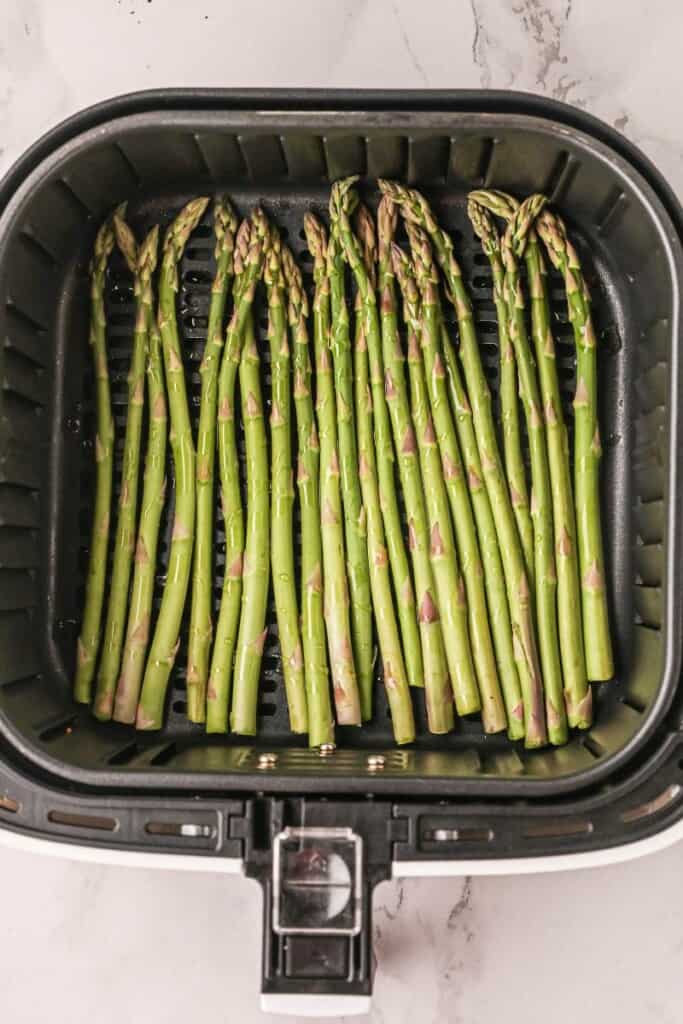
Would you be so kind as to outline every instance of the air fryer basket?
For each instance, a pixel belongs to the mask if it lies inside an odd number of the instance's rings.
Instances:
[[[487,101],[421,104],[349,101],[339,106],[308,101],[299,110],[285,97],[258,104],[221,102],[188,97],[186,108],[167,99],[138,113],[122,110],[40,154],[8,200],[0,220],[0,729],[10,748],[41,769],[80,784],[162,792],[182,789],[267,790],[290,793],[355,792],[410,796],[557,796],[594,783],[625,764],[652,734],[674,697],[680,661],[680,486],[677,474],[681,255],[680,239],[659,196],[633,163],[582,129]],[[376,176],[397,177],[424,188],[453,237],[472,293],[489,382],[497,390],[495,318],[488,267],[464,214],[467,190],[486,184],[515,192],[545,191],[567,219],[584,258],[594,297],[599,340],[604,517],[617,679],[597,687],[595,726],[562,749],[527,752],[467,721],[446,738],[427,734],[420,693],[415,699],[420,736],[412,748],[396,751],[381,685],[372,722],[361,731],[339,729],[339,751],[324,761],[289,734],[274,627],[264,657],[258,735],[252,744],[233,736],[208,740],[184,715],[184,651],[180,651],[172,678],[167,724],[159,735],[139,736],[127,727],[101,724],[71,702],[70,689],[85,569],[92,494],[93,388],[86,340],[88,313],[87,264],[96,226],[115,203],[127,198],[129,220],[138,235],[155,221],[165,225],[189,196],[227,191],[242,214],[260,200],[310,273],[301,227],[306,208],[324,213],[331,180],[355,172],[371,205]],[[213,264],[210,213],[193,237],[180,268],[179,316],[193,411],[197,414],[201,357]],[[113,257],[107,296],[113,396],[120,461],[133,316],[130,282],[119,256]],[[566,412],[571,417],[573,350],[560,282],[553,278],[552,302]],[[216,524],[217,600],[221,573],[222,525]],[[383,770],[368,771],[367,754],[385,753]],[[278,754],[265,777],[258,763],[262,751]],[[258,324],[266,364],[265,321]]]

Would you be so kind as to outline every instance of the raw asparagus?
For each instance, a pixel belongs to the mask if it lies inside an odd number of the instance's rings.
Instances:
[[[367,527],[358,474],[358,457],[354,411],[353,372],[349,317],[344,276],[344,262],[341,242],[331,230],[327,248],[327,268],[330,290],[331,335],[330,341],[334,367],[334,382],[337,416],[337,428],[346,551],[350,594],[353,649],[363,720],[370,719],[372,712],[373,662],[372,612],[367,547]]]
[[[530,201],[523,203],[511,219],[502,240],[501,252],[505,270],[504,290],[508,312],[509,331],[519,372],[520,392],[525,413],[531,465],[532,495],[531,509],[534,528],[534,554],[536,609],[541,662],[545,692],[546,717],[549,739],[556,746],[567,741],[567,719],[564,701],[557,621],[557,579],[555,567],[552,501],[546,437],[537,376],[526,326],[525,299],[520,277],[518,253],[522,254],[526,241],[527,224],[532,223],[546,199],[532,196]]]
[[[574,331],[577,363],[577,382],[574,400],[575,425],[574,446],[574,491],[579,557],[584,637],[587,673],[588,679],[598,681],[610,679],[615,674],[607,603],[599,486],[599,463],[602,452],[597,409],[597,364],[596,337],[592,321],[589,296],[576,250],[567,237],[565,226],[558,216],[545,209],[537,221],[537,229],[546,247],[551,260],[564,278],[570,320]],[[578,707],[572,707],[573,716],[580,719],[589,717]]]
[[[304,653],[309,745],[313,747],[334,743],[334,722],[331,708],[324,618],[321,528],[319,500],[320,471],[320,446],[316,429],[311,388],[311,366],[307,320],[309,310],[301,274],[290,248],[283,246],[282,256],[284,272],[288,290],[288,316],[293,343],[294,397],[298,446],[297,482],[300,499],[301,521],[301,628]]]
[[[149,414],[149,423],[143,487],[130,606],[120,674],[117,686],[113,717],[116,721],[132,724],[135,720],[149,640],[156,571],[156,562],[160,522],[166,491],[165,468],[168,422],[168,415],[162,363],[161,338],[152,310],[150,297],[148,356],[147,365],[147,383]]]
[[[523,551],[529,583],[532,588],[534,579],[534,541],[525,468],[522,453],[519,408],[519,383],[514,351],[508,327],[508,313],[504,287],[504,269],[500,247],[500,237],[493,221],[484,207],[475,200],[480,193],[472,192],[468,202],[468,214],[475,232],[479,238],[491,266],[493,282],[493,293],[498,323],[500,378],[500,412],[502,431],[504,461],[511,499]]]
[[[167,686],[178,648],[181,621],[185,605],[191,568],[195,521],[195,454],[175,306],[178,283],[178,265],[188,240],[208,206],[208,198],[190,200],[168,228],[165,238],[159,288],[159,328],[161,335],[168,393],[171,429],[170,438],[175,470],[175,502],[172,535],[165,586],[145,672],[137,715],[137,728],[145,730],[161,728]]]
[[[442,464],[431,413],[420,343],[422,316],[420,298],[411,261],[395,243],[392,248],[393,268],[402,293],[404,318],[408,333],[407,357],[409,374],[412,418],[416,431],[430,534],[430,556],[441,616],[445,648],[456,707],[460,714],[465,715],[479,710],[480,704],[470,646],[465,585],[459,570]]]
[[[271,384],[272,397],[270,419],[271,455],[271,568],[284,682],[289,711],[290,726],[293,732],[304,733],[308,729],[303,651],[300,638],[294,557],[293,528],[294,491],[291,445],[291,374],[284,273],[282,269],[281,240],[276,227],[264,224],[262,230],[269,233],[269,247],[265,258],[263,274],[268,298]]]
[[[125,216],[124,203],[101,226],[95,239],[94,252],[90,267],[90,284],[91,313],[89,339],[92,352],[96,385],[96,413],[97,423],[95,441],[96,480],[85,599],[81,628],[77,645],[74,699],[81,703],[90,703],[99,644],[109,535],[113,469],[114,424],[112,414],[106,343],[106,320],[104,304],[104,290],[107,265],[115,242],[114,215]]]
[[[428,238],[422,229],[408,222],[408,231],[417,281],[422,300],[422,316],[421,343],[428,394],[442,461],[444,477],[453,519],[455,539],[467,596],[470,640],[482,707],[482,719],[485,733],[495,733],[505,729],[507,722],[498,676],[488,617],[481,559],[472,508],[454,423],[449,403],[445,368],[441,347],[442,310],[438,289],[438,278]]]
[[[337,423],[330,351],[330,289],[326,233],[323,226],[313,214],[307,213],[303,219],[308,248],[314,259],[315,294],[313,303],[314,341],[316,376],[316,408],[320,449],[320,490],[319,501],[323,563],[324,611],[337,722],[341,725],[361,725],[361,712],[359,691],[353,656],[349,610],[349,590],[346,574],[339,461],[337,442]]]
[[[391,587],[389,558],[385,540],[373,430],[373,406],[366,335],[370,325],[366,316],[355,347],[354,360],[356,411],[358,435],[359,473],[364,505],[367,512],[368,552],[372,598],[386,694],[390,709],[394,736],[398,744],[411,743],[415,737],[413,711]]]
[[[531,321],[546,429],[553,508],[555,555],[558,581],[557,590],[559,636],[564,685],[564,698],[570,726],[586,727],[592,720],[591,705],[592,695],[587,683],[576,539],[576,527],[570,470],[568,437],[562,409],[555,355],[555,348],[551,326],[545,266],[536,231],[530,229],[525,252],[528,285],[531,302]]]
[[[524,737],[524,715],[522,697],[514,657],[513,636],[505,585],[505,580],[493,514],[484,478],[472,420],[472,413],[454,347],[444,324],[442,324],[442,342],[447,370],[449,388],[458,437],[466,469],[468,486],[478,533],[483,566],[489,617],[495,648],[499,675],[506,707],[509,739],[516,740]]]
[[[245,539],[244,516],[240,483],[234,413],[236,380],[242,352],[245,329],[252,310],[257,282],[261,274],[263,259],[263,240],[252,232],[250,220],[244,220],[237,232],[235,254],[234,308],[229,322],[219,376],[217,401],[219,470],[225,538],[225,569],[207,692],[207,733],[223,733],[227,731],[233,672],[233,659],[239,624]]]
[[[136,319],[128,381],[128,413],[124,442],[123,463],[111,577],[109,583],[108,606],[93,709],[95,716],[101,720],[111,720],[120,665],[128,607],[128,596],[135,542],[140,455],[145,388],[145,368],[148,344],[148,329],[152,303],[151,279],[157,262],[158,227],[152,228],[139,249],[132,232],[121,216],[115,215],[114,226],[118,245],[134,278],[134,290],[136,298]]]
[[[357,179],[350,177],[333,185],[330,203],[331,231],[339,237],[346,261],[354,274],[359,296],[358,316],[363,320],[369,369],[380,504],[398,613],[404,660],[410,684],[420,687],[425,684],[414,594],[409,562],[403,539],[394,472],[394,455],[391,426],[384,389],[384,376],[381,347],[381,335],[374,283],[376,247],[374,225],[367,210],[359,207],[359,226],[372,270],[371,275],[350,223],[350,214],[358,202],[353,186]]]
[[[397,210],[391,200],[383,196],[378,209],[379,276],[378,285],[380,297],[382,348],[385,383],[385,395],[390,416],[401,484],[405,501],[409,541],[416,591],[416,599],[424,668],[426,708],[429,728],[431,733],[446,733],[452,729],[454,720],[453,702],[442,634],[441,623],[429,553],[429,533],[416,438],[412,422],[404,366],[405,360],[398,327],[396,286],[391,254],[397,223]]]
[[[531,323],[545,424],[553,511],[555,556],[558,580],[557,585],[558,620],[561,660],[564,679],[564,700],[570,725],[587,727],[591,720],[591,698],[587,688],[576,545],[576,530],[569,463],[568,437],[562,411],[553,337],[551,331],[545,267],[533,219],[520,211],[519,224],[512,226],[514,249],[517,256],[524,254],[531,302]],[[487,203],[494,212],[512,222],[519,208],[517,200],[503,192],[491,192]],[[539,207],[537,198],[534,202],[536,211]]]
[[[539,747],[547,741],[543,704],[542,680],[531,603],[531,594],[515,520],[502,468],[491,408],[491,396],[481,363],[471,305],[453,249],[451,238],[439,226],[426,200],[417,192],[391,182],[380,181],[380,188],[400,205],[405,217],[425,229],[431,240],[436,257],[446,281],[449,298],[456,310],[460,337],[460,354],[473,414],[473,419],[485,482],[496,524],[504,570],[512,625],[515,657],[525,707],[525,744],[529,747]]]
[[[245,324],[244,341],[239,370],[241,403],[247,466],[247,511],[241,612],[234,667],[234,685],[230,720],[233,731],[246,735],[254,735],[256,731],[258,688],[263,651],[267,634],[266,617],[270,566],[269,507],[269,483],[268,458],[263,399],[260,376],[260,360],[254,328],[253,313],[249,311]],[[252,219],[252,232],[265,248],[264,259],[267,255],[268,240],[263,217],[258,212]]]
[[[225,197],[215,200],[214,221],[216,270],[213,281],[205,347],[200,369],[201,387],[199,421],[197,435],[196,481],[196,535],[193,568],[187,675],[187,715],[192,722],[204,722],[206,717],[206,700],[212,630],[213,532],[217,399],[219,370],[223,345],[223,323],[230,278],[233,272],[233,252],[237,219],[229,202]]]

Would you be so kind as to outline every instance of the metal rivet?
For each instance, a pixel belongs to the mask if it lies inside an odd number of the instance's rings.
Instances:
[[[380,755],[370,755],[367,759],[367,764],[368,770],[373,771],[380,770],[384,768],[386,761],[384,756]]]
[[[278,755],[274,753],[263,753],[259,755],[258,762],[258,769],[268,769],[274,767],[278,761]]]
[[[331,743],[325,743],[320,745],[319,750],[319,755],[322,757],[327,757],[331,755],[335,752],[336,748],[335,744]]]

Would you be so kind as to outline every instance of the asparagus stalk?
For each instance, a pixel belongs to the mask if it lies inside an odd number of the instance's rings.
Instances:
[[[163,372],[160,334],[152,313],[150,296],[148,359],[146,372],[149,410],[149,431],[145,459],[144,482],[135,555],[135,561],[129,613],[120,674],[117,686],[113,717],[118,722],[133,724],[135,720],[149,639],[156,570],[156,561],[160,521],[165,497],[165,465],[168,423],[168,415]]]
[[[114,227],[118,245],[134,278],[137,311],[130,368],[128,378],[128,415],[125,432],[122,475],[114,547],[112,572],[109,585],[108,606],[93,709],[95,716],[101,720],[111,720],[120,664],[128,607],[128,594],[135,541],[141,436],[144,404],[145,366],[147,356],[148,326],[152,303],[151,278],[156,265],[158,241],[158,228],[153,228],[139,249],[130,229],[121,216],[115,214]]]
[[[482,719],[485,733],[495,733],[505,729],[507,722],[498,676],[488,617],[481,558],[472,508],[454,423],[449,403],[445,369],[441,347],[441,330],[443,318],[438,288],[438,277],[427,237],[423,230],[409,222],[408,230],[416,275],[422,298],[422,351],[432,416],[440,449],[445,481],[453,519],[455,538],[466,589],[471,647],[482,704]]]
[[[448,377],[448,382],[458,437],[467,474],[467,481],[480,543],[489,616],[507,715],[509,739],[514,740],[524,737],[524,716],[522,698],[514,657],[513,636],[505,586],[505,580],[494,519],[488,494],[484,481],[483,472],[472,421],[472,414],[453,344],[444,325],[442,323],[442,341]]]
[[[547,448],[541,401],[533,357],[526,326],[525,303],[516,251],[517,237],[522,238],[518,248],[521,254],[526,243],[526,225],[532,223],[545,199],[537,196],[521,205],[510,221],[502,241],[501,253],[505,269],[504,289],[508,313],[509,332],[517,363],[528,434],[531,466],[532,494],[531,510],[534,527],[534,553],[536,606],[541,663],[545,690],[546,717],[550,742],[558,746],[567,741],[567,720],[564,702],[557,619],[557,579],[555,567],[552,501]]]
[[[588,680],[609,680],[615,674],[607,604],[599,486],[599,463],[602,452],[598,419],[596,338],[590,310],[590,301],[576,250],[567,237],[565,226],[558,216],[545,209],[537,221],[537,228],[555,268],[561,272],[564,278],[570,320],[574,331],[577,363],[577,382],[574,400],[575,425],[574,444],[574,493],[578,541],[584,638]],[[569,713],[579,719],[589,717],[590,707],[586,713],[574,706]]]
[[[378,212],[379,276],[382,346],[385,380],[385,395],[390,416],[401,484],[404,496],[415,585],[424,670],[426,707],[430,733],[446,733],[453,728],[453,704],[433,575],[429,557],[429,534],[417,445],[411,417],[404,367],[404,356],[398,328],[396,285],[391,256],[391,248],[397,225],[397,209],[385,196],[380,202]]]
[[[468,629],[468,617],[465,587],[458,565],[442,463],[430,407],[419,337],[422,331],[422,313],[419,294],[411,261],[395,243],[392,247],[392,262],[402,295],[404,319],[408,330],[408,363],[412,418],[416,430],[430,535],[430,556],[441,616],[444,642],[456,707],[461,715],[473,713],[481,707],[477,689]]]
[[[351,177],[333,184],[330,203],[331,231],[339,237],[345,258],[353,272],[359,292],[359,317],[363,320],[367,346],[374,424],[374,442],[376,450],[380,503],[397,606],[404,660],[410,684],[419,687],[425,686],[414,594],[409,562],[403,539],[394,472],[394,455],[391,426],[384,389],[384,376],[381,347],[381,334],[374,282],[376,247],[374,226],[367,210],[361,207],[359,211],[359,224],[372,273],[363,257],[360,245],[352,230],[349,217],[358,202],[353,186],[358,178]]]
[[[307,321],[308,305],[300,270],[290,249],[285,246],[282,251],[283,268],[288,290],[288,316],[293,344],[294,394],[298,448],[297,482],[300,496],[301,522],[301,626],[304,654],[309,743],[313,747],[334,743],[334,722],[331,708],[324,620],[321,527],[319,503],[320,462],[320,446],[316,429],[311,391],[311,367]]]
[[[570,726],[587,727],[592,719],[592,693],[587,683],[576,540],[576,527],[570,470],[568,437],[562,409],[550,315],[545,266],[536,231],[530,229],[525,254],[531,306],[531,321],[546,429],[553,510],[555,554],[558,580],[557,589],[559,637],[564,684],[564,698]]]
[[[346,550],[351,606],[351,619],[353,648],[363,721],[372,717],[373,663],[372,612],[367,547],[366,511],[363,506],[358,470],[358,455],[354,417],[353,372],[349,318],[346,297],[343,252],[338,237],[331,231],[327,247],[327,269],[330,291],[331,337],[337,417],[337,427]]]
[[[198,198],[189,202],[170,225],[165,236],[159,288],[159,307],[158,322],[161,335],[169,402],[171,430],[170,439],[175,470],[175,497],[174,520],[165,586],[144,677],[137,715],[137,727],[144,730],[159,729],[162,724],[164,705],[168,682],[178,648],[180,627],[190,577],[195,521],[195,455],[175,307],[178,279],[177,266],[188,240],[208,205],[208,198]]]
[[[580,595],[576,549],[576,529],[572,495],[567,432],[562,412],[554,343],[551,331],[545,267],[532,217],[528,216],[529,204],[533,199],[532,213],[537,210],[539,197],[531,197],[523,210],[514,198],[502,192],[485,193],[489,209],[510,222],[511,240],[517,257],[524,253],[531,301],[531,324],[540,384],[540,397],[544,414],[551,490],[557,582],[558,621],[561,659],[564,681],[564,700],[570,725],[587,727],[591,720],[591,695],[588,691],[585,666]]]
[[[263,399],[260,376],[260,359],[254,330],[253,313],[249,312],[246,318],[243,349],[239,366],[240,391],[247,464],[247,508],[245,552],[244,556],[242,602],[234,670],[235,684],[232,697],[231,724],[233,731],[246,735],[254,735],[256,731],[258,688],[263,650],[267,634],[266,617],[270,564],[268,458]],[[269,243],[263,216],[258,211],[252,219],[252,233],[265,249]]]
[[[547,737],[543,707],[542,680],[531,603],[531,594],[515,519],[502,467],[491,408],[491,396],[481,363],[471,305],[453,249],[450,237],[439,227],[427,202],[419,193],[394,183],[380,181],[380,188],[400,205],[405,217],[425,230],[430,237],[436,257],[446,281],[449,298],[456,310],[460,337],[460,354],[473,415],[473,421],[484,477],[498,534],[513,629],[513,641],[518,674],[523,696],[525,715],[525,745],[533,748],[545,744]]]
[[[219,373],[217,402],[219,471],[225,536],[225,563],[223,584],[207,691],[207,733],[223,733],[227,731],[235,647],[239,625],[245,536],[234,414],[236,380],[242,352],[245,330],[252,310],[256,286],[262,270],[263,254],[263,240],[252,232],[250,220],[244,220],[237,233],[235,255],[234,309],[227,329],[225,346]]]
[[[394,609],[388,553],[385,539],[373,429],[373,397],[370,383],[367,336],[370,327],[369,318],[365,316],[355,345],[354,361],[357,427],[358,431],[359,473],[364,505],[367,512],[368,554],[373,606],[383,672],[383,678],[390,709],[395,740],[399,744],[411,743],[415,737],[414,719],[407,674],[402,651],[398,624]]]
[[[277,229],[264,223],[262,231],[270,231],[269,248],[265,258],[263,274],[268,298],[272,393],[270,421],[271,447],[271,561],[273,586],[285,688],[287,696],[291,730],[297,733],[307,732],[308,724],[303,652],[299,630],[293,539],[293,514],[294,492],[291,447],[291,375],[284,274],[282,268],[281,241]]]
[[[205,350],[200,368],[201,386],[199,420],[197,437],[196,484],[196,534],[193,569],[187,676],[187,715],[192,722],[204,722],[206,717],[206,700],[212,627],[214,473],[215,462],[218,377],[223,343],[223,324],[229,281],[233,271],[234,238],[237,225],[235,214],[227,198],[218,198],[215,205],[214,219],[216,270],[212,287]]]
[[[74,684],[74,699],[81,703],[90,703],[100,636],[109,532],[113,469],[114,424],[112,414],[106,343],[106,320],[104,304],[104,289],[107,265],[115,242],[114,215],[125,216],[124,203],[101,226],[95,239],[94,252],[90,267],[91,286],[90,290],[91,310],[89,341],[92,351],[96,384],[96,410],[97,424],[95,442],[96,481],[86,589],[81,629],[77,644],[76,670]]]
[[[492,270],[494,300],[497,314],[499,342],[500,374],[500,408],[502,428],[504,463],[513,507],[523,551],[530,587],[534,587],[534,541],[525,468],[522,454],[518,397],[519,385],[514,349],[509,332],[507,304],[504,289],[504,269],[500,247],[500,237],[493,222],[476,198],[485,193],[472,192],[468,204],[468,214],[475,232],[481,241]]]
[[[304,218],[304,226],[309,250],[314,258],[315,295],[313,303],[316,380],[316,407],[320,448],[320,515],[324,588],[324,612],[337,721],[341,725],[361,725],[360,698],[353,656],[349,610],[349,589],[346,575],[337,430],[334,389],[329,346],[330,326],[330,284],[328,272],[327,242],[324,227],[313,214],[307,213]]]

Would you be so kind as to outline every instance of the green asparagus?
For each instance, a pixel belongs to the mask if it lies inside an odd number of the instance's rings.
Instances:
[[[334,743],[334,723],[330,700],[323,603],[323,564],[319,499],[320,469],[320,446],[316,429],[311,388],[312,373],[307,322],[308,303],[300,270],[289,247],[283,245],[282,258],[288,293],[288,316],[293,343],[294,397],[296,417],[298,452],[297,481],[300,499],[301,519],[301,627],[304,652],[309,744],[314,747]]]
[[[144,730],[161,729],[167,686],[178,648],[181,621],[185,604],[190,576],[195,524],[195,454],[175,306],[178,283],[177,267],[189,238],[202,216],[208,204],[208,198],[199,198],[189,202],[170,225],[165,236],[159,288],[159,307],[158,322],[161,335],[168,393],[171,429],[170,439],[175,469],[175,496],[174,519],[166,580],[158,617],[145,671],[137,716],[137,727]]]
[[[266,616],[270,568],[269,493],[268,455],[263,400],[260,376],[260,360],[254,328],[253,313],[249,312],[246,319],[244,341],[239,370],[242,416],[245,441],[247,470],[247,511],[241,612],[234,667],[234,685],[230,721],[233,731],[246,735],[256,735],[258,688],[263,651],[267,635]],[[252,218],[252,233],[256,236],[254,244],[261,242],[267,256],[268,237],[262,217],[258,211]]]
[[[337,433],[337,422],[329,343],[330,331],[330,289],[326,233],[323,226],[313,214],[307,213],[304,218],[304,226],[309,250],[314,259],[315,295],[313,305],[315,365],[316,369],[316,408],[320,449],[320,489],[319,502],[322,546],[324,611],[337,722],[341,725],[361,725],[361,711],[359,691],[353,656],[349,610],[349,591],[346,573]]]
[[[452,729],[454,720],[453,703],[433,574],[429,558],[429,533],[417,445],[412,422],[404,366],[405,360],[398,327],[396,286],[391,254],[397,223],[397,209],[385,196],[380,202],[378,212],[379,280],[382,344],[385,380],[385,393],[392,426],[400,479],[405,501],[409,542],[415,581],[418,618],[424,667],[426,708],[429,728],[432,733],[446,733]]]
[[[480,701],[471,653],[465,585],[459,570],[442,463],[431,413],[420,343],[423,322],[420,298],[412,263],[397,244],[392,246],[392,262],[402,295],[404,319],[408,332],[408,364],[412,417],[417,437],[430,537],[430,556],[441,616],[444,642],[456,707],[461,716],[480,710]]]
[[[577,363],[577,382],[574,400],[575,425],[574,448],[574,491],[580,569],[583,624],[587,674],[588,680],[603,681],[613,677],[614,665],[607,602],[599,488],[599,464],[602,452],[597,409],[597,363],[596,340],[590,309],[590,301],[576,250],[569,240],[563,223],[558,216],[545,209],[536,222],[537,229],[547,249],[550,259],[564,278],[570,320],[574,331]],[[570,702],[570,717],[579,721],[590,719],[590,703],[584,708],[576,705],[577,694]],[[590,701],[589,689],[583,701]]]
[[[514,349],[509,332],[507,303],[504,288],[505,271],[500,248],[500,237],[493,221],[485,208],[475,200],[481,194],[473,191],[468,202],[468,214],[475,232],[479,238],[491,266],[493,282],[493,293],[498,323],[500,378],[500,411],[502,430],[504,462],[513,509],[522,546],[527,574],[532,590],[534,585],[534,540],[525,467],[522,454],[519,408],[519,384]]]
[[[128,381],[128,413],[124,442],[123,463],[111,578],[109,586],[108,607],[93,709],[95,716],[101,720],[111,720],[120,665],[128,607],[128,594],[135,542],[139,472],[145,385],[145,367],[147,356],[149,322],[152,304],[151,278],[156,266],[158,242],[158,227],[152,228],[139,249],[132,232],[122,217],[115,215],[114,225],[118,245],[134,278],[134,290],[136,298],[136,319]]]
[[[237,232],[235,254],[234,308],[229,322],[219,375],[217,401],[219,470],[225,538],[225,563],[223,584],[207,690],[207,733],[222,733],[227,732],[233,672],[233,659],[239,624],[245,539],[244,517],[240,484],[234,412],[236,380],[242,352],[245,330],[252,310],[257,282],[261,274],[263,259],[263,240],[254,234],[249,220],[244,220]]]
[[[272,395],[270,420],[271,452],[271,567],[284,681],[288,704],[291,730],[297,733],[307,732],[308,726],[303,652],[300,638],[294,561],[293,518],[294,491],[291,446],[291,375],[284,274],[282,269],[281,240],[276,228],[265,223],[262,230],[269,231],[269,247],[265,258],[263,274],[268,297],[270,356]]]
[[[101,226],[95,239],[94,252],[90,267],[90,284],[91,312],[89,340],[92,351],[96,388],[96,411],[97,423],[95,441],[96,480],[85,600],[80,634],[77,643],[76,670],[74,684],[74,699],[81,703],[90,703],[99,644],[109,535],[113,469],[114,426],[112,414],[106,343],[106,320],[104,302],[104,290],[107,265],[115,243],[114,215],[125,216],[124,203]]]
[[[449,403],[445,369],[441,347],[441,329],[443,318],[438,290],[438,278],[427,236],[418,226],[407,224],[417,281],[422,300],[422,328],[420,337],[431,412],[438,440],[447,492],[451,507],[456,545],[464,579],[467,599],[471,648],[482,705],[482,719],[485,732],[494,733],[505,729],[507,722],[498,676],[488,617],[481,559],[472,508],[454,423]]]
[[[213,541],[214,481],[218,377],[223,345],[223,323],[230,277],[233,271],[233,252],[237,219],[228,200],[220,197],[216,202],[214,216],[216,270],[213,281],[205,347],[200,369],[201,385],[199,421],[197,436],[196,482],[196,534],[192,581],[192,591],[187,674],[187,715],[192,722],[203,722],[206,718],[206,700],[212,630]]]
[[[447,285],[448,295],[456,310],[460,337],[460,355],[464,370],[485,482],[496,524],[504,570],[512,625],[515,657],[525,708],[525,744],[532,748],[546,744],[547,736],[543,705],[542,680],[531,603],[531,594],[515,520],[502,468],[491,408],[491,396],[481,362],[470,302],[454,252],[451,239],[438,225],[426,200],[417,192],[391,182],[380,181],[381,190],[399,204],[406,218],[424,229],[429,236]]]
[[[359,295],[359,317],[364,321],[372,398],[374,431],[380,503],[397,606],[404,660],[410,684],[419,687],[425,686],[414,594],[409,562],[403,539],[394,472],[394,455],[391,426],[384,388],[380,325],[374,284],[376,244],[374,226],[367,210],[360,208],[359,229],[363,236],[372,274],[363,258],[360,245],[351,228],[350,214],[358,202],[353,186],[358,179],[351,177],[333,184],[330,203],[331,229],[342,245],[344,256],[354,275]]]
[[[330,290],[331,335],[330,341],[334,367],[334,380],[337,416],[337,427],[346,550],[350,593],[353,648],[363,721],[372,716],[373,661],[372,612],[367,547],[366,511],[363,506],[358,470],[358,457],[354,411],[353,372],[350,329],[344,274],[344,262],[341,242],[331,230],[327,248],[327,268]]]
[[[471,408],[463,382],[454,346],[443,323],[442,328],[442,342],[447,370],[449,388],[458,437],[467,474],[467,482],[478,533],[483,566],[489,617],[495,647],[498,670],[506,708],[509,739],[516,740],[524,737],[524,715],[522,698],[514,655],[513,636],[505,585],[505,579],[495,524],[488,492],[486,487],[473,425]]]
[[[144,473],[144,482],[135,555],[135,562],[128,620],[120,674],[117,686],[113,717],[117,722],[134,724],[148,647],[156,571],[156,562],[160,522],[166,491],[165,466],[168,425],[168,415],[163,371],[160,333],[152,312],[150,296],[148,361],[147,366],[147,382],[149,413],[149,428]]]
[[[394,736],[398,744],[410,743],[416,738],[410,690],[402,652],[398,624],[394,609],[388,553],[385,540],[373,430],[373,406],[369,372],[367,337],[371,324],[366,309],[363,319],[363,328],[359,333],[354,354],[356,409],[358,435],[359,473],[364,505],[367,512],[368,554],[373,605],[386,693],[390,709]]]

